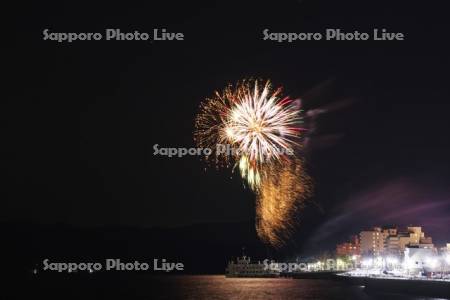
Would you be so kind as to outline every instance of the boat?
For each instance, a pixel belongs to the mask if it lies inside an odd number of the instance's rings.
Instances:
[[[225,275],[228,278],[275,278],[280,277],[280,271],[269,268],[267,264],[264,264],[259,261],[256,263],[252,263],[250,258],[244,255],[241,257],[237,257],[236,261],[232,260],[227,264]]]

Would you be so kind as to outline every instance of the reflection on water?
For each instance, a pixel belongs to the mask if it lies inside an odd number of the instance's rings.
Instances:
[[[135,299],[151,300],[158,299],[171,300],[176,299],[215,300],[222,299],[241,300],[302,299],[312,299],[323,300],[328,299],[399,300],[437,299],[433,298],[414,297],[402,295],[390,295],[368,294],[363,287],[347,285],[345,282],[328,280],[274,278],[259,279],[255,278],[227,278],[223,276],[202,276],[174,275],[160,276],[138,273],[104,273],[94,274],[74,274],[46,273],[39,275],[32,274],[24,284],[28,288],[16,290],[28,294],[33,297],[16,297],[10,299],[48,299],[54,296],[58,299],[81,299],[85,300],[90,299],[126,300]]]
[[[363,287],[355,286],[350,286],[338,281],[277,278],[260,278],[226,278],[223,276],[165,276],[165,277],[152,277],[153,294],[159,299],[206,299],[210,300],[223,299],[247,300],[262,299],[359,299],[394,299],[398,300],[423,299],[433,299],[398,295],[381,295],[367,294]]]

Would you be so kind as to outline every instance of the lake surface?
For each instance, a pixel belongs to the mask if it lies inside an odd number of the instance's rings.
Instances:
[[[158,276],[146,274],[120,273],[104,274],[80,275],[46,274],[30,277],[31,284],[27,290],[33,297],[38,295],[58,299],[125,299],[144,299],[148,300],[159,299],[217,300],[221,299],[240,300],[247,300],[296,299],[300,300],[309,299],[321,300],[330,299],[343,299],[347,300],[360,299],[406,300],[433,299],[439,298],[416,297],[404,295],[380,294],[368,293],[362,286],[352,286],[340,281],[326,280],[275,278],[226,278],[222,275],[178,275]]]
[[[277,299],[366,299],[438,299],[436,298],[413,297],[403,295],[367,294],[362,286],[350,286],[343,282],[328,280],[297,279],[279,278],[226,278],[223,276],[174,276],[166,277],[154,278],[152,286],[156,285],[161,292],[159,295],[162,299],[210,299],[208,300],[230,299],[236,300]]]

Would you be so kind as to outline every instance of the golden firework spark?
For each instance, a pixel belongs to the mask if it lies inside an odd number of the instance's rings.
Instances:
[[[275,246],[279,246],[283,244],[294,228],[296,212],[303,207],[305,200],[312,194],[312,183],[311,179],[306,173],[304,169],[303,162],[299,159],[293,159],[271,167],[269,171],[272,175],[267,177],[257,196],[256,214],[257,212],[256,229],[261,239]]]

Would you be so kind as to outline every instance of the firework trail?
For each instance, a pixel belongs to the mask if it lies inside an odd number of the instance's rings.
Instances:
[[[262,84],[255,80],[245,80],[234,86],[229,85],[222,93],[216,92],[214,97],[206,99],[200,106],[200,111],[196,118],[194,138],[199,147],[212,149],[211,155],[207,156],[206,160],[218,166],[238,168],[242,178],[246,181],[248,185],[257,195],[257,231],[261,239],[273,245],[279,245],[288,233],[293,213],[308,194],[310,182],[303,169],[302,161],[296,158],[295,152],[301,145],[301,135],[304,130],[301,126],[302,122],[300,101],[282,96],[282,88],[273,89],[269,80]],[[222,151],[225,145],[230,145],[232,151]]]
[[[256,228],[260,238],[276,246],[283,245],[285,240],[287,239],[294,228],[295,222],[294,218],[299,209],[303,208],[304,202],[312,193],[312,182],[310,177],[306,174],[302,160],[296,158],[291,161],[275,166],[271,167],[271,171],[274,176],[269,177],[267,181],[261,186],[260,192],[257,196],[257,204],[256,208],[257,212]]]

